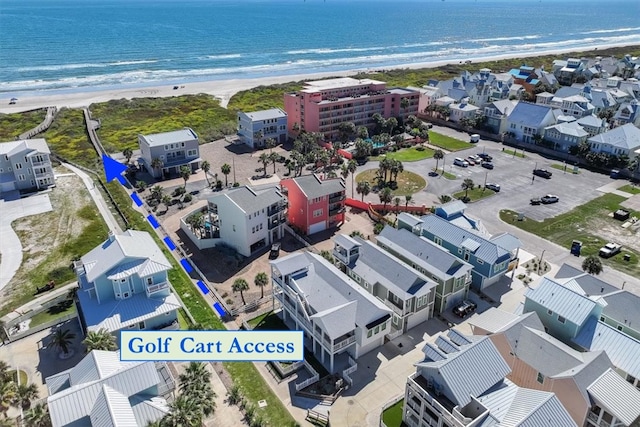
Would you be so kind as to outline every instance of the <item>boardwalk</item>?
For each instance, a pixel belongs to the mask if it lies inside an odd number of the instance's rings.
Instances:
[[[57,107],[53,106],[54,107],[46,107],[47,112],[45,118],[42,123],[30,130],[19,135],[18,138],[20,140],[29,139],[36,135],[42,133],[48,129],[52,122],[57,112]]]

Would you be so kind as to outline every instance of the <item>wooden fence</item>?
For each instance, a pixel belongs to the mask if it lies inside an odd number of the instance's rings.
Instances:
[[[327,413],[326,415],[316,411],[310,410],[312,409],[307,409],[307,413],[306,420],[308,420],[314,423],[314,424],[319,423],[324,424],[322,425],[329,427],[330,425],[329,416]]]

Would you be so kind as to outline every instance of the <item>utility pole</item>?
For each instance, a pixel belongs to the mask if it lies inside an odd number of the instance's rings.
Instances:
[[[235,162],[235,157],[232,157],[232,162],[233,174],[233,178],[234,184],[236,183],[236,179]]]
[[[484,184],[482,192],[484,192],[486,188],[487,181],[488,175],[488,171],[486,171],[485,176]]]
[[[539,260],[539,264],[538,267],[537,272],[538,276],[540,272],[540,268],[541,268],[544,261],[543,262],[543,258],[545,251],[544,249],[541,254],[541,256]]]

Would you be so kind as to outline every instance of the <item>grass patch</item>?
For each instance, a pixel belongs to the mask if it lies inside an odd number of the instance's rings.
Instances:
[[[457,179],[457,176],[454,174],[444,171],[442,170],[444,169],[438,169],[436,170],[435,168],[431,170],[436,173],[445,177],[446,179],[453,180]]]
[[[591,230],[598,229],[605,223],[609,223],[614,226],[619,226],[620,222],[609,217],[609,213],[619,209],[619,204],[626,198],[609,193],[588,202],[568,212],[540,222],[526,218],[522,221],[517,221],[518,213],[507,210],[500,210],[500,218],[504,221],[512,224],[524,230],[561,245],[569,250],[573,239],[583,241],[581,256],[597,255],[599,249],[609,241],[595,234]],[[622,253],[608,259],[602,259],[602,263],[606,266],[612,267],[636,277],[640,276],[639,254],[625,247]],[[624,261],[623,254],[629,254],[631,257],[630,261]],[[639,215],[633,211],[631,215]]]
[[[274,312],[270,311],[266,313],[265,313],[247,321],[248,324],[253,328],[259,327],[262,329],[267,329],[269,328],[264,327],[264,323],[267,322],[272,321],[271,319],[275,316],[270,315]],[[281,321],[276,325],[280,326],[280,325],[284,326]]]
[[[640,187],[632,185],[627,184],[617,189],[620,191],[626,192],[634,195],[639,194],[640,194]]]
[[[463,141],[444,135],[437,133],[438,132],[429,131],[429,144],[442,148],[449,151],[458,151],[470,148],[474,145],[473,144]]]
[[[372,160],[382,160],[386,158],[398,160],[402,162],[412,162],[434,157],[433,156],[434,150],[428,148],[422,147],[412,147],[408,148],[404,148],[394,152],[389,152],[385,154],[378,156],[369,158]]]
[[[559,164],[555,163],[550,165],[551,168],[572,174],[578,174],[582,173],[580,171],[574,172],[574,167],[571,165]]]
[[[387,427],[399,427],[403,426],[402,415],[404,400],[404,398],[390,407],[383,411],[382,416],[382,420]]]
[[[190,330],[193,326],[183,308],[180,308],[177,312],[178,321],[180,326],[180,330]]]
[[[398,175],[397,182],[397,189],[393,190],[393,196],[402,196],[411,195],[425,188],[427,184],[425,179],[419,175],[408,171],[404,171]],[[376,181],[375,177],[378,169],[369,169],[358,174],[355,179],[358,182],[368,181],[373,185]]]
[[[473,202],[479,200],[489,197],[495,194],[493,190],[475,187],[475,188],[469,190],[467,196],[470,199],[469,202]],[[465,190],[453,193],[453,197],[457,199],[462,199],[465,195]]]
[[[518,152],[517,150],[511,149],[504,149],[503,152],[509,155],[510,155],[521,158],[526,158],[526,155],[522,152]]]
[[[57,304],[37,314],[31,318],[30,326],[31,328],[51,321],[76,312],[76,307],[72,300],[68,299]]]
[[[129,100],[123,99],[94,104],[90,106],[92,117],[101,120],[101,126],[98,132],[101,142],[108,152],[121,152],[124,148],[138,149],[137,138],[138,134],[147,134],[177,130],[186,127],[191,127],[198,135],[202,142],[209,142],[236,133],[236,116],[235,112],[221,107],[218,100],[212,96],[204,94],[161,98],[136,98]]]
[[[196,288],[191,279],[185,272],[141,214],[133,209],[130,197],[122,186],[114,182],[109,184],[110,191],[129,222],[131,228],[148,232],[154,239],[174,268],[168,272],[168,276],[174,288],[197,323],[210,330],[225,330],[224,325],[214,312],[212,308]],[[232,377],[234,382],[241,388],[245,397],[256,405],[258,400],[265,399],[269,405],[265,408],[261,409],[261,413],[270,426],[295,426],[295,421],[282,403],[272,391],[252,363],[240,362],[224,362],[224,366]]]
[[[61,157],[67,160],[95,170],[99,167],[100,161],[89,139],[84,122],[84,116],[82,110],[78,109],[69,109],[63,108],[57,114],[52,124],[47,131],[42,134],[42,137],[46,139],[51,151]]]
[[[303,81],[265,86],[260,86],[247,90],[238,92],[231,97],[228,104],[228,108],[232,110],[249,112],[259,110],[274,108],[284,108],[284,93],[299,91],[303,86]]]
[[[43,121],[46,115],[46,109],[39,109],[31,111],[19,113],[4,114],[0,113],[0,141],[6,141],[15,140],[20,134],[36,127]]]

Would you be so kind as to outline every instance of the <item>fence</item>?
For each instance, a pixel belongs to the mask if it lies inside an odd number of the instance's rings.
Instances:
[[[304,381],[300,383],[295,384],[296,392],[298,392],[303,389],[316,382],[319,381],[319,375],[311,365],[305,360],[303,360],[303,363],[305,367],[312,375],[311,377]]]
[[[314,411],[310,409],[307,409],[307,413],[306,420],[316,423],[321,423],[328,427],[330,426],[329,418],[329,414],[323,414],[319,412]]]
[[[39,325],[33,328],[30,328],[26,331],[11,335],[8,335],[9,342],[16,341],[23,338],[53,327],[57,325],[77,317],[77,312],[74,312],[48,322]]]
[[[288,232],[295,238],[305,246],[307,250],[312,251],[310,252],[318,253],[318,250],[302,237],[293,229],[287,224],[286,223],[283,225],[283,229]]]
[[[358,366],[356,361],[349,355],[349,362],[351,366],[343,371],[343,376],[345,380],[349,383],[349,387],[353,385],[353,380],[350,376],[350,374],[355,373],[353,372],[357,371]]]
[[[383,405],[380,415],[379,423],[379,427],[387,427],[385,423],[383,421],[383,417],[384,411],[385,411],[396,404],[404,399],[404,394],[403,394],[401,395],[400,395]]]

